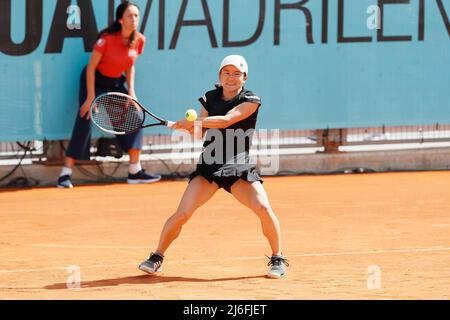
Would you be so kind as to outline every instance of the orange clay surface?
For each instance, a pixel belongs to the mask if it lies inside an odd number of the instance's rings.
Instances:
[[[136,267],[155,249],[163,223],[173,213],[186,186],[187,181],[165,181],[148,185],[132,185],[122,184],[78,186],[71,190],[44,188],[0,191],[0,299],[289,299],[450,299],[450,172],[420,172],[351,175],[281,177],[265,178],[264,185],[282,227],[283,251],[289,260],[288,276],[280,280],[266,279],[269,246],[262,234],[257,217],[222,189],[204,206],[198,210],[166,253],[163,276],[151,276],[143,273]],[[68,288],[67,282],[77,277],[77,271],[81,281],[78,288]]]

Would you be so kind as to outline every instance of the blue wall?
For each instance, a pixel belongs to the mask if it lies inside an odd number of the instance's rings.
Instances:
[[[385,4],[383,12],[383,36],[411,36],[387,40],[366,25],[372,17],[367,8],[379,2],[374,0],[311,0],[307,1],[269,0],[189,0],[168,0],[138,1],[143,20],[146,7],[151,3],[144,32],[147,38],[146,52],[137,61],[136,91],[139,99],[157,114],[172,120],[180,119],[188,108],[199,108],[198,97],[211,88],[217,80],[217,69],[221,59],[228,54],[242,54],[247,58],[250,68],[247,86],[262,97],[263,107],[259,120],[259,128],[309,129],[315,128],[450,123],[450,22],[450,0],[412,0],[407,4]],[[93,20],[99,30],[107,25],[110,4],[117,6],[119,1],[98,0],[94,1],[72,1],[82,8],[81,30],[68,30],[64,23],[73,17],[65,11],[71,1],[42,0],[0,0],[0,70],[3,76],[0,80],[0,141],[43,139],[69,139],[78,106],[77,100],[80,70],[88,61],[90,53],[85,51],[82,32],[87,42],[92,42]],[[174,32],[183,2],[187,6],[183,20],[205,20],[204,8],[208,9],[212,21],[209,34],[206,25],[180,26],[178,40],[174,42]],[[27,17],[37,23],[42,20],[42,31],[40,37],[36,26],[26,31],[26,3],[38,5],[42,1],[42,16],[34,6]],[[254,42],[245,45],[227,44],[224,40],[224,25],[229,24],[229,41],[240,41],[248,39],[255,33],[259,21],[262,28]],[[55,41],[61,34],[79,36],[63,38],[63,45],[59,51]],[[169,132],[165,128],[149,129],[146,133]],[[229,18],[224,18],[224,7],[229,4]],[[22,46],[26,33],[32,40]],[[65,10],[56,13],[57,3]],[[92,4],[93,16],[86,10]],[[4,10],[10,2],[12,10]],[[364,37],[359,41],[348,37]],[[5,29],[6,24],[11,26],[11,32]],[[339,23],[340,13],[344,19]],[[277,15],[280,22],[276,27]]]

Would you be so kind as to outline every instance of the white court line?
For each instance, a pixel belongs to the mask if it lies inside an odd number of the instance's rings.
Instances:
[[[46,268],[30,269],[26,269],[8,270],[0,270],[0,273],[20,273],[29,272],[42,271],[46,271],[63,270],[67,270],[68,267],[55,267],[51,268]]]
[[[56,248],[76,248],[97,249],[148,249],[148,246],[144,247],[145,246],[113,246],[85,245],[73,245],[53,244],[33,244],[29,246],[35,247]]]
[[[426,253],[444,251],[450,251],[450,247],[442,247],[440,248],[416,248],[408,249],[386,250],[361,251],[345,252],[318,253],[302,254],[291,254],[287,257],[314,257],[331,256],[354,255],[380,254],[401,253]],[[174,261],[178,264],[189,263],[211,262],[224,261],[256,260],[265,259],[264,257],[237,257],[233,258],[204,259]],[[40,271],[63,270],[67,270],[69,267],[54,267],[51,268],[7,270],[0,270],[0,273],[16,273]],[[120,264],[102,265],[80,266],[80,268],[98,268],[107,267],[130,266],[137,266],[136,262],[128,264]],[[132,247],[117,247],[120,248],[134,248]],[[93,247],[99,247],[97,246],[88,246]]]
[[[344,252],[322,253],[300,254],[290,254],[286,257],[289,259],[289,257],[306,257],[329,256],[354,255],[376,254],[395,253],[412,253],[427,252],[446,251],[450,251],[450,247],[444,247],[442,248],[424,248],[410,249],[388,250],[380,250],[366,251]],[[263,259],[260,257],[244,257],[240,258],[226,259],[227,258],[220,259],[216,259],[194,260],[184,260],[181,262],[186,262],[190,263],[197,262],[206,262],[236,260],[250,260]]]
[[[28,269],[8,270],[0,270],[0,273],[22,273],[26,272],[43,271],[65,270],[69,270],[69,266],[65,266],[67,267],[60,267],[46,268]],[[81,268],[92,268],[109,267],[130,266],[137,266],[136,262],[133,264],[121,264],[101,265],[96,265],[80,267]],[[75,264],[70,264],[73,265]]]

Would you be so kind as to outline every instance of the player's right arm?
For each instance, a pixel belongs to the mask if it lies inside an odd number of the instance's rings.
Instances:
[[[96,69],[102,57],[102,53],[101,53],[96,50],[95,49],[92,53],[91,57],[86,70],[86,79],[87,97],[84,103],[80,109],[80,117],[85,117],[88,121],[90,117],[89,110],[92,103],[95,98],[95,75]]]
[[[197,129],[195,125],[193,128],[194,138],[200,140],[202,140],[205,134],[206,130],[207,129],[202,126]],[[202,105],[200,113],[200,118],[203,118],[208,117],[209,113]]]
[[[184,118],[184,119],[178,121],[170,127],[173,129],[186,131],[189,133],[193,136],[194,140],[202,140],[205,133],[206,129],[201,126],[195,125],[196,124],[195,120],[194,122],[188,121],[188,120]],[[202,106],[200,112],[200,117],[208,117],[209,114],[207,110]]]

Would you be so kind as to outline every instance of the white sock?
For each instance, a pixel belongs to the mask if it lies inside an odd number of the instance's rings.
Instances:
[[[68,175],[71,176],[72,174],[72,168],[67,167],[63,167],[62,172],[61,170],[60,176]]]
[[[140,162],[134,164],[130,163],[129,166],[129,173],[133,174],[137,174],[138,172],[142,170],[142,168]]]

